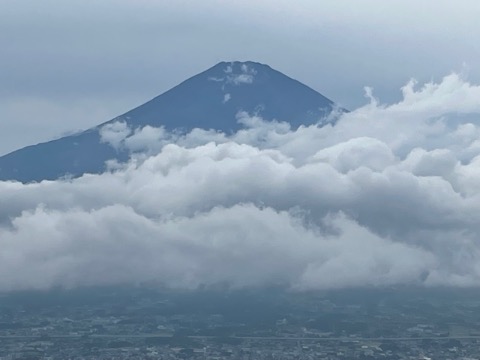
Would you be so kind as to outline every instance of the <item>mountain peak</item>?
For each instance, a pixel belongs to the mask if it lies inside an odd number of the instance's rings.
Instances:
[[[234,60],[236,61],[223,61],[218,63],[205,71],[205,73],[212,71],[222,71],[226,73],[233,72],[239,73],[247,71],[248,68],[253,69],[257,71],[261,70],[266,71],[275,71],[271,67],[266,64],[248,60],[249,61],[240,61]]]
[[[188,131],[196,127],[223,131],[227,133],[240,129],[242,125],[236,121],[236,115],[241,111],[257,114],[268,120],[288,121],[294,129],[301,125],[310,125],[318,122],[322,117],[330,112],[334,106],[333,102],[309,87],[277,71],[266,65],[250,61],[243,62],[237,61],[231,62],[221,62],[201,73],[190,78],[168,91],[137,108],[130,111],[120,117],[134,126],[164,126],[167,130],[180,129]]]
[[[48,142],[24,148],[0,157],[0,180],[15,180],[26,182],[58,178],[65,175],[80,176],[85,173],[99,173],[105,171],[105,161],[113,158],[123,162],[129,158],[127,153],[118,151],[102,141],[99,131],[103,125],[121,120],[131,128],[138,128],[146,125],[184,132],[197,128],[210,129],[231,133],[242,128],[243,124],[236,120],[240,111],[258,115],[267,120],[287,121],[293,129],[303,125],[316,124],[334,108],[333,102],[309,87],[273,69],[267,65],[251,61],[233,61],[219,63],[203,72],[188,79],[173,88],[142,105],[120,116],[87,131]]]

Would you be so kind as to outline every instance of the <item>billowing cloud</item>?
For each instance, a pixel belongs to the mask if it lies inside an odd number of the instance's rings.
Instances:
[[[299,290],[357,286],[420,285],[480,286],[480,129],[478,125],[480,88],[453,74],[440,81],[419,87],[412,81],[403,88],[403,100],[391,105],[379,104],[370,93],[370,103],[338,118],[337,122],[322,127],[312,126],[292,130],[286,123],[264,122],[261,118],[240,113],[237,119],[247,127],[231,135],[198,129],[186,134],[170,133],[161,128],[130,129],[125,123],[114,123],[100,130],[104,140],[131,153],[131,161],[103,175],[85,175],[79,179],[26,184],[0,181],[0,290],[126,283],[156,283],[171,287],[192,288],[202,285],[225,284],[233,287],[281,285]]]
[[[131,131],[126,122],[122,121],[115,121],[117,122],[109,123],[101,127],[99,131],[100,137],[101,142],[107,143],[116,149],[118,149],[123,141],[130,135]]]

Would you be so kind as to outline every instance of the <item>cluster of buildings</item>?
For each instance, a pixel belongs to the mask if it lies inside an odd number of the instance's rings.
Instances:
[[[194,346],[181,346],[173,344],[153,345],[139,339],[128,339],[107,340],[100,342],[90,339],[79,339],[65,341],[60,339],[44,340],[25,339],[14,341],[1,340],[1,360],[40,359],[110,360],[114,359],[127,360],[145,359],[184,360],[188,359],[199,360],[221,360],[225,359],[254,360],[303,360],[326,359],[330,360],[363,359],[404,359],[421,360],[436,359],[467,360],[480,359],[480,341],[476,340],[463,341],[453,347],[448,340],[431,341],[427,343],[415,340],[409,341],[382,342],[378,341],[354,341],[342,340],[322,341],[256,340],[243,340],[237,344],[223,343],[206,339],[199,340]]]
[[[184,359],[210,360],[233,359],[248,360],[379,359],[436,359],[480,359],[480,303],[475,301],[437,303],[419,299],[391,303],[382,300],[354,302],[315,296],[290,295],[277,301],[266,297],[264,302],[249,302],[248,298],[231,298],[215,304],[216,298],[202,297],[164,297],[138,296],[119,301],[115,298],[103,300],[40,306],[18,302],[0,302],[0,360],[39,359],[100,359],[162,359],[169,360]]]

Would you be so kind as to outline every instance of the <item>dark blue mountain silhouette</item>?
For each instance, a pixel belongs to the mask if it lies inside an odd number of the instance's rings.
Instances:
[[[102,173],[105,169],[105,161],[111,159],[126,161],[129,155],[126,151],[118,151],[108,144],[101,141],[99,130],[103,125],[120,120],[125,121],[132,129],[148,125],[157,127],[164,126],[167,130],[188,131],[194,128],[213,129],[230,133],[243,127],[237,120],[238,111],[245,111],[251,114],[255,113],[267,120],[289,121],[292,128],[318,123],[326,115],[331,112],[334,106],[333,102],[314,90],[266,65],[253,62],[223,62],[193,77],[146,103],[106,123],[80,133],[48,142],[26,147],[6,155],[0,158],[0,180],[14,180],[26,182],[54,179],[67,175],[75,177],[87,173]]]

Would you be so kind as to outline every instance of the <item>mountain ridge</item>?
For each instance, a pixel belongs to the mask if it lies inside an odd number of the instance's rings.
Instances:
[[[292,128],[317,123],[334,109],[335,105],[332,101],[306,85],[281,73],[267,65],[251,61],[234,61],[219,63],[200,73],[191,77],[143,104],[121,115],[86,130],[50,141],[24,147],[0,157],[0,180],[13,180],[25,182],[52,180],[65,176],[77,177],[87,173],[100,173],[105,171],[105,160],[115,159],[121,162],[128,160],[128,152],[116,149],[101,140],[100,131],[102,127],[120,120],[126,122],[131,129],[146,126],[163,127],[169,131],[187,132],[195,128],[212,129],[230,134],[244,127],[235,116],[241,111],[257,114],[267,120],[287,121]]]

